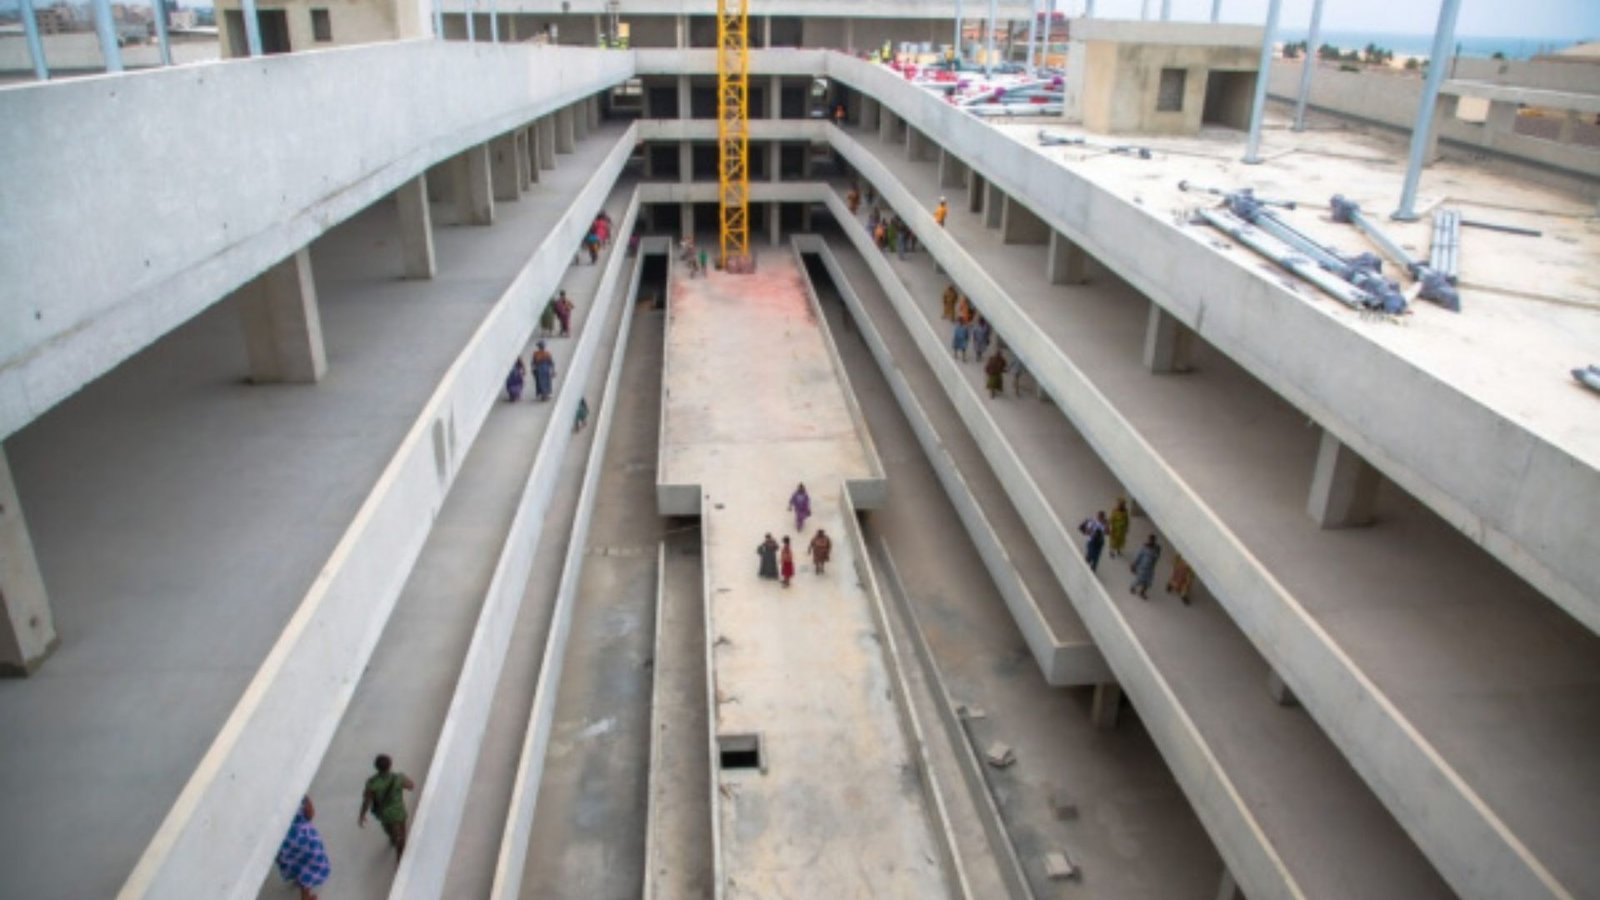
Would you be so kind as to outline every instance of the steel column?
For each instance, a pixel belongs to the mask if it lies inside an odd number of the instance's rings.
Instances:
[[[97,32],[107,73],[121,73],[124,69],[109,0],[94,0],[94,12]]]
[[[1416,123],[1413,132],[1407,169],[1399,205],[1392,218],[1402,221],[1414,221],[1417,217],[1414,208],[1423,163],[1432,129],[1436,102],[1451,50],[1461,0],[1442,0],[1439,18]]]
[[[1320,21],[1324,0],[1314,0],[1295,111],[1293,131],[1300,132],[1305,131],[1305,114],[1314,68],[1316,64],[1318,43],[1320,34]]]
[[[25,32],[30,55],[36,79],[41,81],[48,80],[49,76],[47,62],[38,28],[32,0],[19,0],[19,12]]]
[[[1249,164],[1257,164],[1261,162],[1259,155],[1260,135],[1265,105],[1275,37],[1281,9],[1281,0],[1271,0],[1259,60],[1259,66],[1255,88],[1247,150],[1242,162]]]

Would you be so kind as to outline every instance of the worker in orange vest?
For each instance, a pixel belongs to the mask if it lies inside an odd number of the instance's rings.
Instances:
[[[948,206],[946,198],[941,196],[938,204],[933,213],[936,223],[942,228],[945,224],[948,213]]]

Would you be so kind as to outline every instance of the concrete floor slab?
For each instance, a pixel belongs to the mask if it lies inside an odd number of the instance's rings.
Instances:
[[[763,769],[719,771],[722,876],[728,897],[812,896],[825,897],[930,896],[947,890],[906,740],[900,730],[887,668],[863,586],[857,581],[841,518],[842,480],[873,474],[793,257],[773,253],[763,256],[757,274],[688,279],[680,267],[672,284],[667,343],[667,385],[661,481],[703,485],[702,521],[708,582],[717,734],[760,734]],[[791,589],[757,578],[755,548],[765,532],[793,539],[797,582]],[[825,576],[811,574],[803,549],[818,527],[833,534],[834,558]],[[783,506],[797,481],[808,485],[814,515],[800,534]]]

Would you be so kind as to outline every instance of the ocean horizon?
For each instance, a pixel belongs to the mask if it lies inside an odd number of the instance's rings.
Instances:
[[[1580,36],[1569,38],[1485,36],[1457,34],[1455,42],[1462,57],[1491,57],[1498,51],[1509,59],[1526,60],[1537,54],[1550,52],[1590,40],[1600,39],[1600,35]],[[1359,50],[1371,43],[1400,55],[1427,57],[1431,52],[1434,37],[1430,34],[1418,34],[1331,30],[1323,30],[1319,35],[1319,43],[1330,44],[1346,50]],[[1297,42],[1307,39],[1307,28],[1285,28],[1280,39],[1284,42]]]

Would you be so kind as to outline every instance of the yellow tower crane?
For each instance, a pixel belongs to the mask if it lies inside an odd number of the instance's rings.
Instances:
[[[723,270],[729,272],[749,271],[751,261],[749,253],[748,84],[748,0],[718,0],[718,122],[720,205],[720,248]]]

